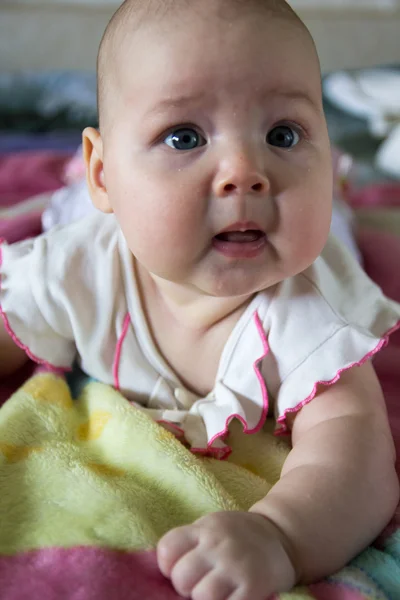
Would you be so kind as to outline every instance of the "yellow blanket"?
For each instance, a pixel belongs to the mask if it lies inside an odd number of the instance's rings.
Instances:
[[[112,588],[112,598],[166,598],[167,589],[156,569],[150,577],[142,566],[148,564],[143,556],[154,556],[140,551],[152,550],[161,536],[170,529],[190,522],[211,511],[228,510],[245,510],[265,495],[278,479],[289,448],[286,442],[272,436],[273,423],[268,423],[262,432],[245,436],[239,423],[232,423],[229,442],[233,450],[227,461],[199,457],[192,454],[170,433],[133,406],[111,387],[97,383],[88,383],[77,400],[73,400],[66,382],[54,375],[42,374],[32,378],[0,408],[0,594],[4,600],[26,598],[52,600],[60,597],[60,586],[65,585],[72,599],[71,585],[77,586],[77,598],[108,598]],[[387,600],[400,594],[400,537],[397,531],[387,542],[385,550],[369,549],[354,561],[352,565],[320,584],[279,595],[280,599]],[[134,577],[134,587],[129,583],[128,577]],[[131,560],[128,571],[123,566]],[[95,581],[97,592],[92,592]]]
[[[228,462],[194,456],[171,434],[129,403],[111,387],[98,383],[89,383],[78,400],[72,400],[67,384],[60,378],[46,373],[30,379],[0,410],[0,515],[7,515],[0,529],[0,553],[13,553],[46,546],[64,546],[86,544],[139,550],[153,547],[161,535],[173,527],[191,522],[207,512],[222,510],[245,510],[266,494],[278,477],[288,451],[286,443],[275,439],[267,431],[245,437],[239,424],[233,424],[230,440],[233,450]]]

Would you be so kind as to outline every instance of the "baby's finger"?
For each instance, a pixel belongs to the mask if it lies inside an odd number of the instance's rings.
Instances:
[[[199,553],[198,549],[194,549],[181,557],[173,567],[171,575],[171,580],[177,592],[184,597],[189,598],[193,589],[210,571],[213,568],[211,563],[207,559],[207,558]]]
[[[157,559],[159,567],[164,576],[169,577],[176,562],[184,555],[192,550],[197,544],[197,538],[191,526],[177,528],[172,530],[162,537],[157,546]]]
[[[271,595],[274,590],[268,586],[257,587],[251,586],[239,586],[233,591],[234,592],[225,599],[228,600],[247,600],[250,598],[253,600],[273,600]],[[275,598],[274,594],[273,598]]]
[[[236,584],[227,577],[213,570],[201,580],[195,587],[192,592],[191,600],[228,600],[235,591]]]
[[[259,598],[263,600],[267,600],[267,598],[270,598],[270,595],[267,593],[261,597],[262,596],[258,596],[252,595],[250,596],[248,590],[247,592],[242,588],[237,588],[233,593],[226,598],[226,600],[248,600],[248,598]]]

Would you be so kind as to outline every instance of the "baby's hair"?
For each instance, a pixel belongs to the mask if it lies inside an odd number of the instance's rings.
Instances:
[[[197,6],[205,0],[125,0],[114,14],[107,26],[100,44],[97,60],[97,102],[100,127],[102,127],[105,101],[108,92],[107,88],[110,84],[110,65],[115,67],[117,54],[126,36],[131,35],[145,22],[152,21],[160,21],[163,17],[179,10],[183,13],[189,8],[195,13]],[[311,37],[307,29],[294,11],[285,0],[215,0],[214,6],[216,14],[228,21],[242,12],[246,12],[250,10],[256,10],[280,14],[298,24]]]
[[[106,95],[107,77],[110,63],[114,62],[118,49],[128,32],[132,34],[139,28],[141,24],[147,20],[158,20],[164,15],[169,13],[178,3],[181,7],[185,4],[189,4],[191,0],[125,0],[114,14],[108,24],[104,32],[99,48],[97,59],[97,103],[99,122],[101,125],[102,117],[102,108],[104,104],[104,99]]]

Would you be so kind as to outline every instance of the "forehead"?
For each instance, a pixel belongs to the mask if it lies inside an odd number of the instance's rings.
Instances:
[[[265,11],[255,13],[241,14],[239,18],[228,19],[218,14],[175,15],[159,22],[145,24],[131,36],[127,35],[119,53],[118,70],[118,91],[127,100],[147,102],[162,97],[176,96],[178,91],[182,98],[186,95],[197,97],[199,102],[205,97],[228,94],[232,97],[276,89],[287,91],[301,89],[304,93],[318,98],[320,94],[320,76],[318,60],[311,39],[297,22],[282,15]]]

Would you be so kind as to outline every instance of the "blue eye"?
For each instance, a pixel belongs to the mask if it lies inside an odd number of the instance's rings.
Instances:
[[[164,143],[168,145],[168,146],[177,150],[191,150],[201,146],[205,145],[206,142],[202,136],[193,129],[189,128],[183,128],[175,130],[171,133],[164,139]]]
[[[267,142],[272,146],[278,147],[280,148],[289,149],[297,145],[300,140],[299,134],[292,128],[288,126],[281,125],[274,128],[268,133],[267,138]]]

